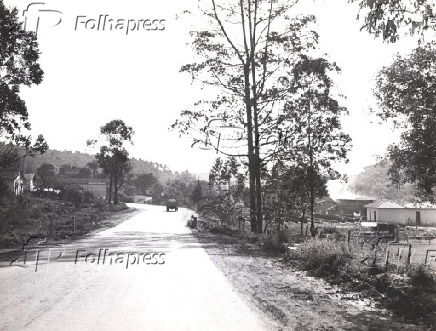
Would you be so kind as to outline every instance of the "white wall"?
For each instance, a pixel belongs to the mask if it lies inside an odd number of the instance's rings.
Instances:
[[[416,212],[419,211],[421,220],[420,226],[432,225],[436,225],[436,209],[429,209],[419,208],[415,209],[409,208],[388,208],[384,209],[374,208],[367,208],[367,221],[375,221],[383,222],[400,224],[405,225],[416,225]],[[377,219],[374,220],[374,211],[376,211],[376,215]],[[409,217],[410,221],[408,222]]]

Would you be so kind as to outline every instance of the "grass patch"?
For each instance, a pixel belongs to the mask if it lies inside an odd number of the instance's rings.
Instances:
[[[382,307],[390,309],[398,316],[412,322],[424,322],[433,326],[436,307],[435,275],[423,266],[411,266],[407,274],[401,274],[391,270],[386,270],[383,262],[386,251],[383,247],[377,247],[373,249],[371,245],[367,245],[363,242],[351,242],[349,246],[346,242],[326,239],[310,239],[301,244],[288,255],[288,259],[296,262],[298,267],[314,276],[321,277],[348,290],[360,292],[367,296],[377,300]]]
[[[75,204],[68,202],[41,198],[37,198],[29,196],[25,196],[20,199],[6,206],[0,206],[0,248],[6,248],[13,247],[21,244],[30,237],[45,237],[49,239],[58,239],[69,238],[75,236],[80,236],[107,225],[106,220],[112,215],[128,209],[128,207],[123,203],[116,205],[108,205],[100,203]]]

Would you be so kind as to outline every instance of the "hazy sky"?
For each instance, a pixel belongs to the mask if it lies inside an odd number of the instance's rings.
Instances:
[[[34,134],[43,133],[52,149],[86,151],[86,140],[97,136],[100,126],[115,118],[120,118],[135,129],[134,145],[130,150],[133,157],[166,164],[172,169],[179,171],[188,170],[194,173],[208,173],[216,153],[190,148],[191,142],[167,130],[181,111],[202,97],[202,91],[196,86],[191,86],[190,78],[178,72],[180,67],[192,60],[192,50],[185,45],[188,40],[188,28],[174,18],[183,9],[192,7],[197,0],[127,0],[122,1],[94,0],[40,0],[41,4],[29,7],[27,28],[31,30],[36,26],[36,17],[40,17],[38,37],[42,54],[40,62],[45,74],[41,85],[22,89],[22,96],[27,103]],[[321,46],[342,69],[342,73],[337,82],[340,92],[348,97],[345,103],[351,114],[343,119],[344,129],[353,139],[353,150],[350,154],[350,164],[338,168],[348,174],[355,174],[375,161],[374,155],[384,154],[385,147],[399,136],[386,124],[378,124],[377,119],[369,114],[369,107],[375,103],[371,91],[374,81],[374,76],[383,65],[389,65],[395,52],[407,53],[415,46],[415,42],[403,38],[399,43],[387,45],[364,32],[359,31],[361,24],[355,20],[358,8],[344,0],[307,1],[297,9],[303,13],[313,13],[318,17]],[[162,31],[132,31],[127,34],[123,31],[99,31],[87,29],[84,22],[90,19],[99,19],[99,15],[109,15],[106,19],[159,19],[166,29]],[[16,0],[5,2],[22,10],[27,8],[31,1]],[[63,22],[53,28],[61,17]]]

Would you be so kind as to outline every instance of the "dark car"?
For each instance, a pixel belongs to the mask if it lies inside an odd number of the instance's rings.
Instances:
[[[178,211],[178,205],[176,200],[174,199],[170,199],[167,201],[166,208],[168,213],[171,209],[172,209],[176,211]]]

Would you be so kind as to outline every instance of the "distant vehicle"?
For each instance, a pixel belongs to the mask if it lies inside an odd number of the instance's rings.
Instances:
[[[174,199],[170,199],[167,201],[166,208],[167,212],[171,211],[169,210],[172,209],[175,211],[178,211],[178,205],[176,200]]]

